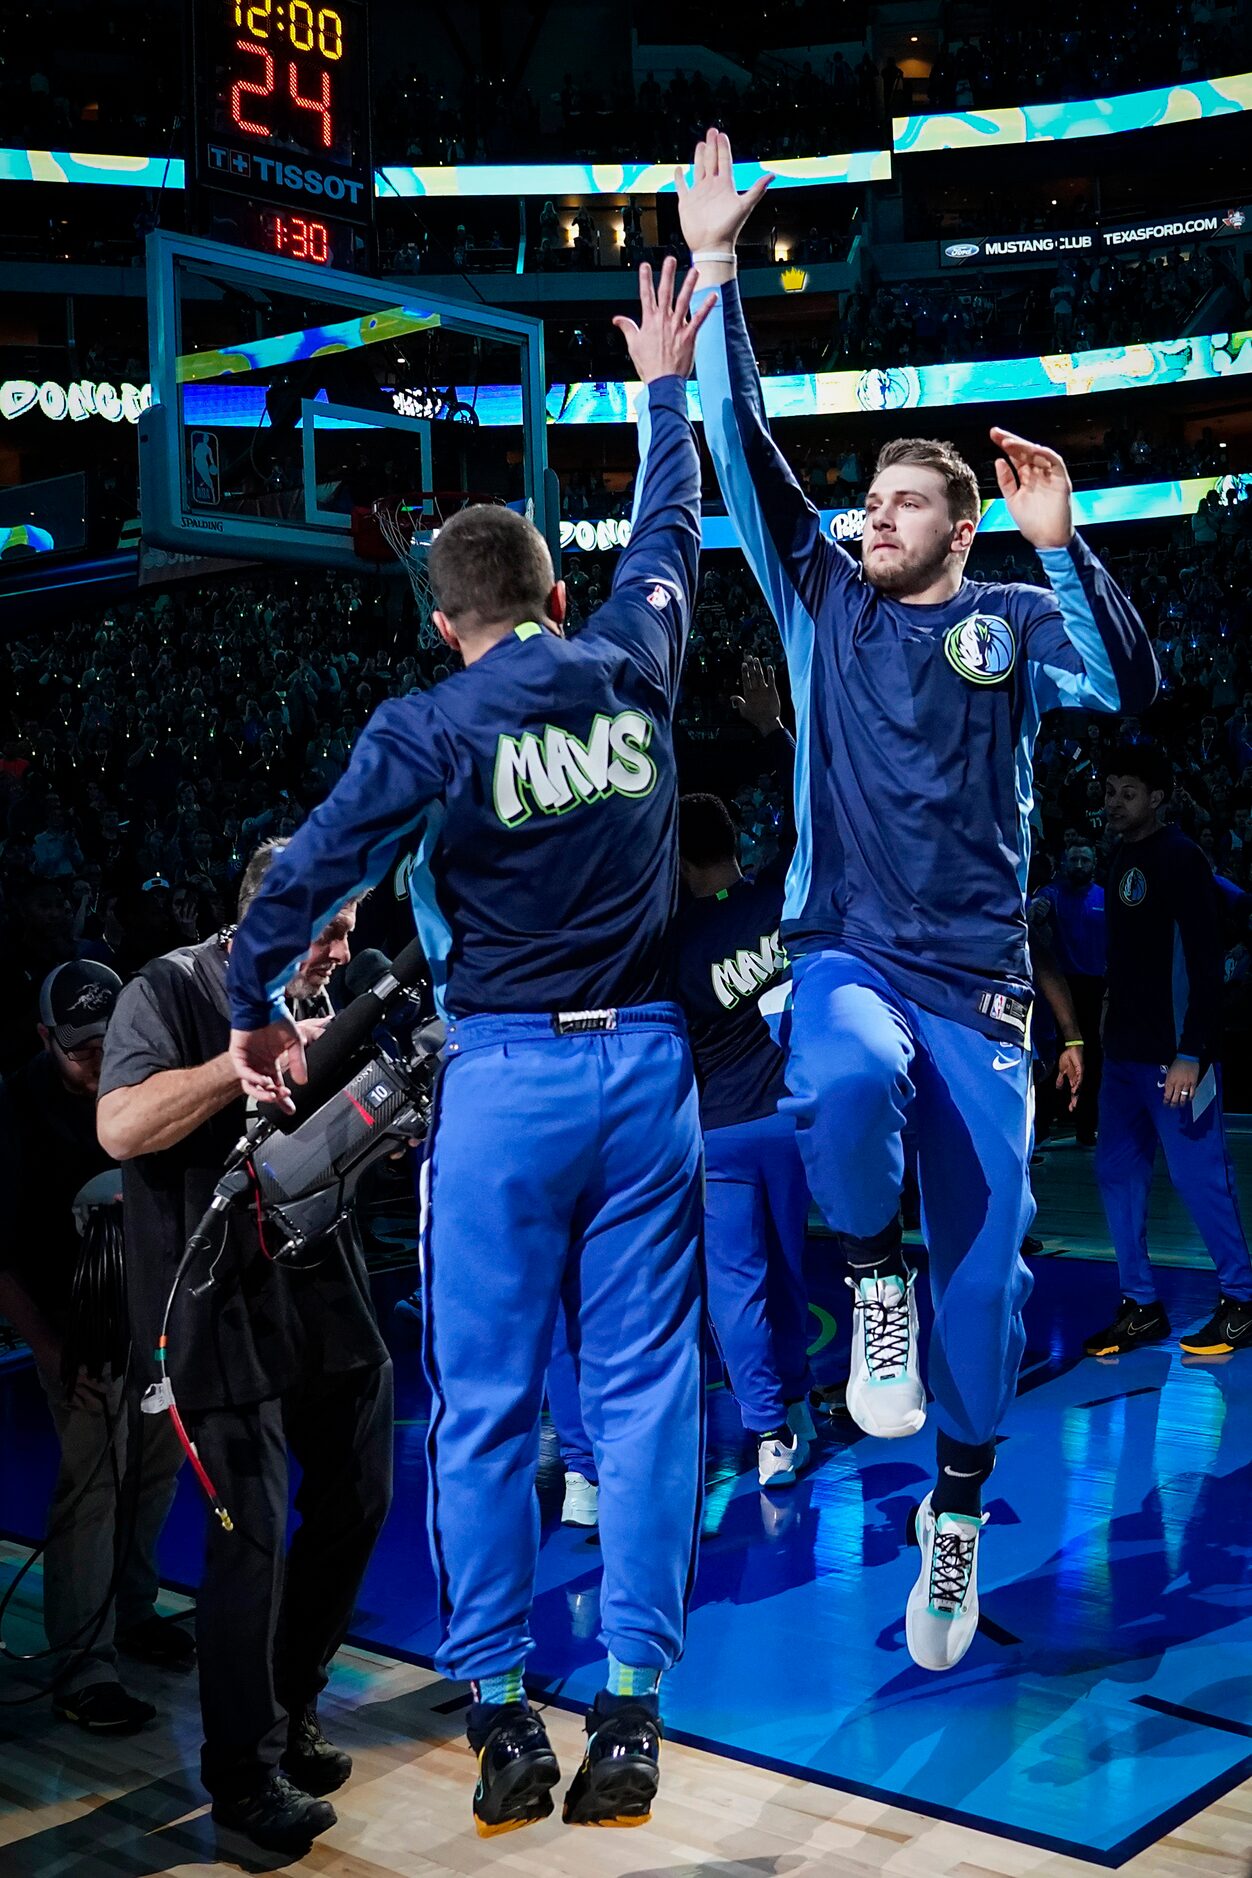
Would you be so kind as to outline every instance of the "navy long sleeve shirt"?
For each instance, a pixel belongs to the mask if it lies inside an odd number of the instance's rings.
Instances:
[[[631,537],[617,564],[610,596],[574,640],[524,623],[470,666],[422,694],[382,703],[357,742],[347,772],[274,863],[232,944],[229,978],[233,1024],[255,1030],[285,1009],[284,988],[313,938],[343,905],[382,879],[405,849],[417,849],[409,887],[439,1009],[446,1015],[574,1010],[637,1004],[671,993],[672,921],[677,893],[677,800],[672,723],[694,592],[699,540],[699,461],[681,379],[654,380],[640,399],[640,465]]]
[[[1111,1059],[1167,1065],[1181,1054],[1207,1065],[1217,1052],[1220,1035],[1224,953],[1217,883],[1201,849],[1176,827],[1163,827],[1141,841],[1121,843],[1112,856],[1105,898],[1108,952],[1108,992],[1103,1037],[1104,1053]]]
[[[827,535],[770,435],[737,285],[726,284],[697,341],[697,369],[705,432],[728,510],[783,637],[796,716],[796,851],[788,877],[782,936],[791,956],[834,947],[859,955],[920,1006],[1005,1040],[1022,1042],[1021,1006],[1030,1000],[1025,903],[1033,793],[1032,752],[1041,713],[1056,706],[1115,712],[1144,710],[1155,695],[1158,673],[1149,638],[1131,604],[1081,538],[1039,555],[1049,586],[964,581],[952,600],[906,605],[867,583],[859,563]]]

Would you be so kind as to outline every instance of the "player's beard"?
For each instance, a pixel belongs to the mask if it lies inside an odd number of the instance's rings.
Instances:
[[[878,590],[890,596],[899,596],[927,589],[939,579],[949,559],[949,547],[945,543],[923,560],[900,546],[887,556],[863,555],[863,567],[866,580]]]

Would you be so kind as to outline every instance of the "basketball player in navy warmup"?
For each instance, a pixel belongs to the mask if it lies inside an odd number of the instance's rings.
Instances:
[[[558,1307],[566,1310],[599,1484],[606,1684],[588,1717],[588,1751],[565,1798],[564,1819],[577,1825],[641,1824],[659,1776],[658,1679],[681,1649],[701,1504],[700,1314],[700,1134],[691,1059],[680,1010],[666,1001],[677,878],[677,798],[672,723],[695,583],[699,536],[699,462],[685,397],[697,327],[669,259],[655,291],[650,268],[641,269],[642,324],[618,319],[641,380],[640,461],[631,540],[619,558],[610,597],[571,642],[564,637],[565,595],[539,532],[508,509],[472,507],[451,519],[429,551],[437,628],[467,667],[425,693],[382,704],[361,736],[346,775],[290,842],[238,932],[231,960],[232,1055],[248,1093],[286,1101],[279,1057],[288,1050],[297,1082],[305,1065],[281,992],[290,966],[335,909],[379,879],[416,838],[413,907],[449,1035],[423,1175],[424,1354],[432,1390],[429,1521],[446,1629],[436,1665],[473,1685],[467,1732],[480,1761],[474,1815],[484,1836],[547,1816],[560,1770],[522,1686],[538,1540],[535,1482],[543,1388]]]
[[[1225,1133],[1218,1045],[1221,1025],[1223,949],[1217,885],[1204,852],[1177,827],[1161,824],[1160,811],[1173,785],[1169,761],[1156,746],[1145,742],[1121,747],[1109,760],[1105,798],[1108,829],[1118,842],[1110,861],[1107,890],[1108,988],[1096,1171],[1116,1251],[1123,1298],[1115,1321],[1086,1340],[1087,1354],[1102,1357],[1163,1341],[1173,1333],[1156,1288],[1147,1246],[1148,1201],[1158,1142],[1163,1147],[1168,1170],[1216,1267],[1221,1292],[1212,1319],[1180,1341],[1192,1356],[1225,1356],[1252,1345],[1252,1270]]]
[[[917,1312],[898,1222],[906,1123],[915,1131],[935,1322],[928,1363],[938,1422],[938,1482],[914,1516],[922,1566],[905,1617],[908,1646],[919,1666],[942,1671],[960,1660],[976,1632],[981,1497],[1025,1345],[1021,1311],[1032,1280],[1018,1252],[1034,1211],[1029,1185],[1030,997],[1025,910],[1034,739],[1042,711],[1061,705],[1140,712],[1154,697],[1158,675],[1149,639],[1134,610],[1073,528],[1069,477],[1057,453],[996,428],[998,486],[1014,520],[1039,555],[1050,587],[971,582],[964,571],[981,511],[976,477],[950,445],[914,438],[885,446],[870,490],[860,564],[827,537],[771,436],[736,279],[735,241],[766,183],[737,195],[728,138],[712,129],[696,149],[692,184],[677,176],[683,230],[704,283],[719,286],[719,307],[700,333],[697,365],[705,432],[726,504],[783,636],[796,715],[796,852],[788,878],[782,937],[792,961],[794,991],[787,1071],[788,1099],[813,1196],[842,1242],[858,1291],[848,1409],[868,1432],[893,1437],[918,1431],[928,1407],[917,1364]]]
[[[680,801],[680,864],[684,882],[678,925],[678,995],[688,1020],[699,1088],[705,1147],[705,1263],[709,1315],[744,1425],[756,1438],[759,1484],[772,1489],[791,1485],[806,1462],[814,1432],[808,1405],[807,1312],[803,1257],[809,1197],[792,1117],[778,1111],[786,1092],[783,1055],[771,1032],[765,1011],[783,1003],[789,964],[778,934],[795,827],[788,813],[778,856],[746,877],[739,867],[736,831],[725,805],[714,795],[691,795]],[[752,658],[744,662],[739,712],[762,733],[769,766],[790,788],[794,746],[782,723],[773,669]]]

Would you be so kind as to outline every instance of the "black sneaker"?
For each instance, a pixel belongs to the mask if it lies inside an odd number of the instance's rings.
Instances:
[[[814,1387],[809,1393],[809,1404],[814,1416],[830,1418],[839,1417],[849,1419],[846,1403],[846,1380],[833,1384]]]
[[[585,1720],[589,1737],[585,1755],[565,1798],[562,1817],[566,1824],[601,1827],[635,1827],[648,1822],[659,1781],[659,1751],[662,1732],[659,1719],[643,1705],[631,1705],[606,1713],[599,1698]]]
[[[54,1696],[53,1712],[61,1719],[73,1722],[89,1734],[129,1735],[136,1733],[157,1716],[155,1706],[131,1696],[118,1682],[101,1682],[67,1695]]]
[[[287,1748],[280,1761],[281,1769],[299,1789],[310,1795],[321,1796],[340,1788],[352,1774],[352,1756],[327,1741],[321,1729],[315,1707],[309,1707],[289,1720]]]
[[[508,1704],[499,1709],[478,1752],[479,1778],[472,1805],[478,1836],[489,1837],[524,1827],[550,1816],[553,1810],[551,1790],[560,1779],[559,1767],[542,1722],[526,1705]]]
[[[1180,1338],[1181,1349],[1192,1355],[1225,1355],[1241,1348],[1252,1348],[1252,1301],[1222,1298],[1212,1318],[1200,1328]]]
[[[142,1660],[167,1668],[190,1669],[196,1661],[195,1640],[177,1619],[167,1619],[154,1615],[138,1624],[118,1633],[117,1644],[121,1650]]]
[[[215,1799],[211,1810],[214,1821],[243,1835],[264,1849],[280,1852],[299,1853],[306,1851],[314,1839],[336,1825],[337,1815],[328,1801],[312,1797],[294,1785],[283,1773],[276,1771],[255,1792],[233,1799]]]
[[[1124,1353],[1166,1340],[1171,1334],[1171,1325],[1162,1303],[1142,1304],[1128,1298],[1123,1298],[1118,1314],[1111,1325],[1088,1338],[1084,1346],[1086,1354],[1094,1357]]]

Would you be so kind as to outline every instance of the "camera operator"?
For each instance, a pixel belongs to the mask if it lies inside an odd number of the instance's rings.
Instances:
[[[140,1442],[131,1447],[126,1413],[124,1364],[89,1374],[74,1352],[73,1276],[82,1252],[75,1216],[105,1200],[99,1189],[114,1165],[97,1140],[95,1111],[105,1033],[122,986],[117,974],[95,961],[68,961],[45,977],[39,995],[41,1053],[5,1081],[0,1105],[0,1308],[32,1348],[61,1449],[43,1556],[44,1620],[53,1663],[53,1706],[57,1715],[94,1734],[131,1734],[155,1718],[154,1706],[128,1693],[118,1678],[117,1647],[163,1665],[186,1667],[195,1657],[187,1632],[156,1617],[156,1543],[171,1505],[184,1453],[169,1422],[143,1423]]]
[[[203,1725],[202,1778],[214,1800],[213,1816],[270,1850],[298,1851],[335,1822],[334,1809],[320,1797],[349,1778],[351,1758],[324,1740],[315,1707],[391,1498],[392,1369],[375,1320],[354,1223],[311,1249],[310,1270],[270,1263],[256,1218],[247,1210],[229,1221],[220,1252],[192,1266],[169,1311],[169,1369],[181,1414],[201,1460],[230,1510],[234,1531],[210,1519],[196,1615]],[[225,976],[232,932],[153,960],[121,994],[106,1046],[98,1116],[101,1142],[123,1163],[132,1324],[144,1381],[159,1380],[151,1355],[157,1345],[176,1269],[247,1118],[240,1085],[227,1054],[230,1026]],[[305,1042],[319,1034],[326,1020],[303,1015],[348,955],[356,908],[349,902],[317,937],[287,988]],[[252,855],[239,889],[241,919],[285,842],[271,842]],[[288,1453],[300,1463],[299,1526],[287,1549]]]

